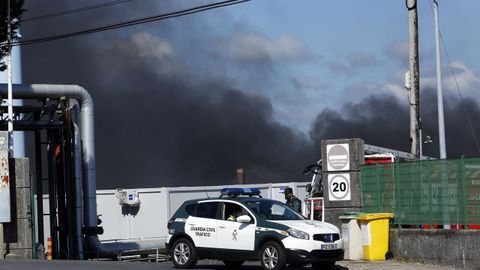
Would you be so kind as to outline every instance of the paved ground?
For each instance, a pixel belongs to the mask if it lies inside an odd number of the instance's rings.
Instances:
[[[100,261],[47,261],[32,260],[28,261],[0,261],[0,270],[9,270],[13,269],[24,270],[111,270],[144,270],[167,269],[174,269],[171,262],[156,263],[136,262],[122,262]],[[406,263],[402,263],[393,261],[381,262],[357,262],[343,261],[337,263],[335,270],[423,270],[454,270],[452,268],[429,265]],[[221,262],[215,261],[200,261],[195,269],[203,269],[207,270],[212,269],[227,269]],[[258,262],[250,262],[240,268],[246,270],[262,270]],[[299,270],[303,268],[286,268],[289,270]],[[310,269],[306,267],[305,269]]]
[[[430,265],[411,263],[404,263],[393,261],[380,262],[348,261],[342,261],[337,263],[337,269],[347,270],[382,270],[386,269],[391,270],[452,270],[456,268],[436,266],[437,265]]]

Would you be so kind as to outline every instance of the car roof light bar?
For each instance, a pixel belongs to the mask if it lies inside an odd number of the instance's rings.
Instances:
[[[228,196],[229,197],[246,196],[252,197],[253,196],[257,196],[261,197],[260,194],[260,189],[256,188],[223,188],[221,191],[221,195],[220,197]]]

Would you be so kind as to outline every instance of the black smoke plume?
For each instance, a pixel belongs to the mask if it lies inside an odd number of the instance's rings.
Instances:
[[[172,40],[179,34],[185,44],[193,44],[191,54],[203,54],[202,48],[208,47],[209,37],[193,31],[188,23],[196,22],[197,31],[208,31],[208,25],[201,26],[201,16],[173,21],[166,21],[138,27],[23,47],[24,83],[78,84],[86,88],[92,95],[95,102],[97,170],[97,188],[178,186],[191,185],[234,184],[236,168],[246,168],[247,183],[291,181],[303,180],[301,172],[304,167],[318,158],[307,137],[296,132],[272,119],[272,106],[268,100],[260,96],[247,94],[230,86],[228,78],[211,78],[199,76],[209,55],[195,59],[173,53],[165,41]],[[120,7],[108,15],[96,12],[56,19],[62,22],[60,26],[53,19],[24,24],[23,29],[24,40],[90,26],[95,22],[99,24],[127,18],[125,11],[132,9],[136,13],[145,15],[148,10],[141,1],[131,1],[131,8]],[[65,1],[49,4],[49,10],[44,4],[30,1],[27,5],[26,17],[50,10],[70,10]],[[166,12],[151,6],[159,13]]]
[[[401,102],[392,95],[375,95],[354,103],[345,103],[339,111],[325,110],[318,115],[310,132],[310,136],[318,144],[322,139],[359,137],[369,144],[410,152],[409,111],[408,102]],[[465,98],[463,104],[459,97],[447,95],[444,106],[447,154],[447,158],[458,158],[462,156],[480,156],[480,151],[476,142],[480,133],[480,111],[478,102],[471,98]],[[436,95],[433,89],[426,88],[421,94],[421,119],[423,134],[423,155],[439,158],[437,102]],[[431,138],[432,143],[426,143],[428,134]]]
[[[236,168],[246,168],[247,182],[270,182],[305,181],[301,174],[302,169],[320,158],[320,143],[321,139],[360,137],[367,143],[406,151],[410,149],[409,135],[408,104],[392,96],[372,96],[358,102],[345,104],[340,111],[325,110],[320,112],[310,131],[310,138],[300,132],[280,124],[272,117],[272,104],[260,95],[245,94],[259,89],[234,89],[230,78],[221,72],[230,66],[215,57],[219,54],[209,50],[218,38],[209,36],[210,26],[201,14],[112,31],[23,47],[24,83],[78,84],[88,89],[94,98],[96,122],[97,188],[127,188],[194,185],[230,184],[234,182]],[[28,39],[58,34],[150,15],[164,13],[175,8],[174,1],[161,1],[161,7],[153,1],[131,1],[116,7],[25,23],[22,28],[23,39]],[[464,109],[470,113],[475,134],[480,134],[480,109],[475,101],[467,99],[463,108],[457,100],[445,103],[448,154],[450,158],[466,155],[479,155],[464,114]],[[422,91],[422,114],[424,134],[430,135],[435,144],[424,144],[425,155],[438,156],[437,138],[436,99],[432,91]],[[71,1],[28,1],[24,18],[75,8]],[[266,62],[245,67],[245,72],[265,81],[272,79],[275,63]],[[206,72],[207,67],[220,71],[212,75]]]

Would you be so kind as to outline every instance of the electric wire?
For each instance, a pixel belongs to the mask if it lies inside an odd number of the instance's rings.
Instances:
[[[480,146],[477,138],[475,133],[471,118],[465,105],[464,99],[459,86],[451,61],[449,54],[446,49],[444,40],[440,32],[440,36],[442,43],[443,47],[445,48],[445,52],[447,59],[449,63],[450,71],[453,76],[456,87],[457,90],[461,101],[462,107],[466,116],[467,120],[468,121],[470,130],[471,130],[472,136],[476,145],[478,153],[480,154]]]
[[[60,16],[77,13],[90,10],[101,8],[114,5],[121,4],[131,1],[132,0],[115,0],[115,1],[99,3],[79,8],[65,11],[56,12],[48,14],[33,17],[20,20],[20,22],[28,22],[36,20],[43,19]]]
[[[470,115],[465,105],[464,99],[459,86],[456,74],[455,73],[447,48],[446,43],[440,30],[439,29],[439,33],[440,39],[442,43],[443,50],[446,57],[449,65],[450,71],[453,77],[457,91],[459,95],[463,110],[466,116],[472,136],[476,146],[478,152],[480,155],[480,145],[476,136],[475,132]],[[428,1],[429,4],[431,9],[432,13],[434,13],[432,2]],[[434,1],[436,0],[431,0]]]
[[[108,25],[69,33],[33,39],[20,41],[12,42],[12,46],[29,45],[73,37],[84,35],[111,30],[131,26],[178,17],[189,15],[206,11],[219,8],[238,4],[251,1],[252,0],[229,0],[199,6],[172,12],[146,17]]]

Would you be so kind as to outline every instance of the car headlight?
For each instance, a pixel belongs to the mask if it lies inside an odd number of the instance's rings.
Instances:
[[[300,230],[290,228],[290,229],[287,230],[289,235],[295,238],[307,240],[309,240],[309,236],[308,233],[304,232]]]

